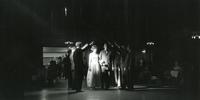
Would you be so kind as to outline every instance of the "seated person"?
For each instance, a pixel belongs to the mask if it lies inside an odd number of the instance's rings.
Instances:
[[[175,62],[175,64],[172,70],[170,70],[170,80],[173,82],[171,83],[178,84],[179,84],[182,78],[182,69],[179,65],[178,62]]]

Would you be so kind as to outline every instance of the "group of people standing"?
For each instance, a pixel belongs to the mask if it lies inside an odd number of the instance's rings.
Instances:
[[[80,92],[82,88],[82,84],[83,80],[86,80],[86,84],[88,88],[95,89],[95,88],[108,89],[111,87],[114,87],[120,89],[134,89],[134,85],[139,83],[144,84],[150,84],[162,80],[163,77],[162,72],[158,72],[151,69],[150,65],[146,59],[148,58],[146,51],[140,53],[135,50],[133,51],[132,47],[128,43],[127,45],[119,44],[115,42],[107,42],[100,44],[92,42],[84,45],[80,42],[72,43],[68,42],[67,44],[66,42],[67,50],[64,58],[58,58],[57,63],[52,61],[48,69],[50,74],[48,74],[49,78],[50,79],[64,76],[68,81],[68,88]],[[167,81],[177,81],[176,83],[182,80],[181,75],[181,71],[177,63],[172,71],[164,73],[164,78],[163,80],[167,79]]]
[[[103,44],[103,47],[101,51],[99,46],[93,42],[89,43],[91,44],[85,44],[83,47],[81,42],[76,42],[75,45],[70,45],[72,44],[67,43],[68,47],[68,49],[64,59],[63,60],[64,66],[66,66],[67,70],[68,87],[77,91],[78,92],[80,92],[82,87],[82,82],[84,78],[86,79],[87,87],[94,89],[95,88],[109,89],[110,86],[112,86],[124,89],[133,89],[133,82],[134,78],[133,76],[134,58],[134,54],[131,49],[130,45],[125,46],[121,44],[121,46],[116,43],[112,43],[108,42]],[[85,53],[88,49],[89,53]],[[86,61],[88,63],[83,63]]]

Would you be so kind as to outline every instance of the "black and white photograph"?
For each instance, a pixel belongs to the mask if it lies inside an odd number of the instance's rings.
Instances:
[[[0,59],[0,100],[200,100],[200,0],[0,0],[0,50],[1,54]]]

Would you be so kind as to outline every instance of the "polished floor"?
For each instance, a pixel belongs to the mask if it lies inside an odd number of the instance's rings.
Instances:
[[[194,100],[194,97],[187,95],[176,89],[172,88],[146,88],[142,86],[136,86],[135,85],[136,89],[132,91],[123,90],[120,90],[115,88],[111,88],[108,90],[103,90],[99,89],[93,90],[85,88],[84,87],[82,92],[80,92],[76,93],[75,91],[67,89],[66,81],[60,81],[58,85],[57,83],[57,86],[49,88],[50,87],[39,90],[29,91],[24,92],[24,100]]]

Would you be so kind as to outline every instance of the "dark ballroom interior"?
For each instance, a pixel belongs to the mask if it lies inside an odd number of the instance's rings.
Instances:
[[[0,49],[1,53],[0,62],[0,100],[80,100],[109,100],[111,99],[122,100],[200,100],[200,0],[0,0]],[[119,74],[120,79],[117,82],[114,77],[119,78],[113,74],[109,74],[115,82],[111,83],[109,89],[92,89],[87,87],[87,74],[81,82],[82,92],[76,92],[72,89],[69,89],[69,79],[63,76],[57,77],[53,81],[53,85],[48,85],[48,69],[53,58],[57,63],[60,56],[64,57],[68,49],[75,47],[79,41],[83,44],[91,45],[91,50],[87,49],[88,52],[95,51],[94,48],[98,49],[99,56],[105,47],[104,43],[108,43],[108,48],[115,47],[129,51],[128,47],[130,46],[133,53],[132,58],[134,58],[134,68],[144,62],[146,67],[142,70],[136,71],[133,68],[133,74],[127,71],[129,77],[133,83],[131,87],[135,89],[123,89],[123,78],[129,80],[126,76]],[[173,76],[180,79],[171,78],[178,70],[182,71],[181,74]],[[181,68],[177,69],[172,66],[180,64]],[[123,60],[120,60],[121,67],[127,64],[125,63],[122,64]],[[123,74],[123,69],[115,69]],[[71,43],[75,46],[70,47],[67,43]],[[147,71],[152,74],[145,76]],[[114,59],[111,66],[115,66]],[[111,72],[116,73],[113,68]],[[116,57],[117,53],[112,55]],[[123,54],[122,50],[119,54]],[[135,78],[136,75],[140,78]]]

